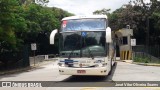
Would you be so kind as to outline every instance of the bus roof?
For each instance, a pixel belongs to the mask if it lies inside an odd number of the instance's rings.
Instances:
[[[106,18],[107,20],[107,16],[105,15],[89,15],[87,16],[72,16],[63,18],[62,21],[65,20],[78,19],[91,18]]]

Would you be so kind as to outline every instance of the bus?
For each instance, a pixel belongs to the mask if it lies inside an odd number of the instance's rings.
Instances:
[[[58,36],[59,40],[59,54],[58,67],[60,75],[88,75],[101,76],[105,76],[109,74],[112,69],[113,63],[114,65],[116,55],[115,54],[115,44],[111,29],[108,25],[108,20],[106,15],[91,15],[89,16],[72,16],[63,18],[61,22],[61,29],[59,30],[53,30],[50,35],[50,44],[54,44],[54,40],[55,36]]]

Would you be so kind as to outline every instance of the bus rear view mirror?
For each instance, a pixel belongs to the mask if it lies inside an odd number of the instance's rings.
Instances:
[[[52,31],[50,35],[50,44],[54,44],[55,38],[55,36],[58,31],[57,29],[56,29]]]
[[[106,43],[111,43],[112,41],[111,32],[111,28],[109,27],[107,27],[106,32]]]

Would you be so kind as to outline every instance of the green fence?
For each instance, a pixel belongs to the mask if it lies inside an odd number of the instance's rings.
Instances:
[[[0,56],[0,70],[6,70],[19,68],[26,67],[30,66],[29,59],[29,45],[23,45],[25,46],[21,47],[20,51],[16,52],[9,52],[1,53]]]
[[[138,58],[142,59],[147,60],[146,62],[156,63],[160,63],[160,45],[148,46],[141,45],[137,45],[137,46],[132,47],[133,55],[133,59],[138,59]]]

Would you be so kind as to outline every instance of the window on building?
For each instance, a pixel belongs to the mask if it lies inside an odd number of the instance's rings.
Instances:
[[[123,37],[123,45],[128,44],[128,40],[127,37]]]

